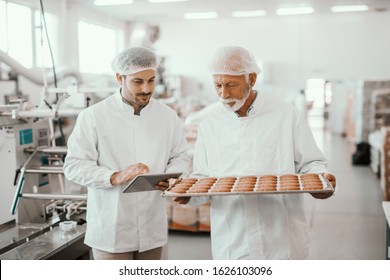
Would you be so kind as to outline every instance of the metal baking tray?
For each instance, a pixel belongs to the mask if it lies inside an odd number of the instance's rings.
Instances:
[[[147,174],[139,175],[132,180],[127,186],[125,186],[123,191],[124,193],[131,192],[152,191],[158,190],[154,187],[158,182],[166,180],[170,178],[178,178],[183,174],[181,173],[163,173],[161,174]]]
[[[280,177],[281,175],[275,175],[271,175],[277,177],[277,181],[276,185],[277,191],[258,191],[236,192],[232,191],[228,192],[215,192],[193,193],[181,193],[171,192],[172,186],[162,193],[162,197],[187,197],[204,196],[239,195],[255,195],[278,194],[287,194],[310,193],[333,193],[334,189],[330,182],[324,178],[324,174],[314,174],[318,175],[322,183],[323,187],[322,189],[314,190],[307,190],[303,189],[303,187],[300,176],[305,174],[282,174],[285,175],[294,175],[298,176],[300,186],[300,190],[279,190]],[[238,180],[241,177],[237,177]],[[260,175],[256,177],[261,177]],[[233,186],[236,184],[235,182]]]

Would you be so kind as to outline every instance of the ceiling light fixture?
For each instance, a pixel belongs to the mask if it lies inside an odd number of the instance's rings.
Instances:
[[[216,12],[199,12],[195,13],[186,13],[183,15],[184,19],[189,19],[187,20],[196,19],[213,19],[218,17],[216,16],[218,16]]]
[[[281,8],[276,10],[276,14],[279,15],[295,15],[306,14],[310,14],[314,12],[314,9],[311,7],[297,7],[295,8]]]
[[[248,11],[233,11],[232,14],[233,17],[256,17],[265,16],[266,14],[267,13],[263,10],[250,10]]]
[[[153,3],[162,3],[177,2],[185,2],[189,0],[148,0],[148,2]]]
[[[99,6],[119,5],[123,5],[132,4],[133,2],[133,0],[96,0],[95,2],[94,0],[94,5]]]
[[[347,6],[333,6],[331,7],[331,11],[336,13],[339,12],[353,12],[364,11],[368,11],[369,9],[370,8],[366,5],[351,5]]]

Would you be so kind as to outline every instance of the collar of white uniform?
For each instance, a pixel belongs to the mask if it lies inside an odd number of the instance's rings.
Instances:
[[[253,116],[260,111],[261,103],[262,103],[262,99],[259,92],[256,90],[254,90],[255,95],[255,99],[253,101],[251,105],[248,109],[245,117],[240,117],[235,111],[234,113],[237,117],[241,118],[245,118]]]
[[[131,115],[137,116],[139,116],[134,114],[134,109],[132,105],[122,97],[121,92],[121,88],[119,88],[115,94],[115,98],[119,106],[124,109],[130,111]],[[149,102],[146,106],[141,109],[140,114],[141,115],[145,114],[150,108],[151,107],[153,102],[154,102],[153,98],[150,98]]]

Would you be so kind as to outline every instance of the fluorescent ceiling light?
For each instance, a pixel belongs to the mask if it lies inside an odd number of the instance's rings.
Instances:
[[[297,7],[295,8],[281,8],[276,10],[276,14],[279,15],[293,15],[306,14],[310,14],[314,12],[314,9],[311,7]]]
[[[133,2],[133,0],[95,0],[93,5],[100,6],[117,5],[123,5],[132,4]]]
[[[348,6],[332,6],[331,9],[332,12],[353,12],[364,11],[368,11],[369,9],[370,8],[366,5],[352,5]]]
[[[182,16],[186,19],[212,19],[217,18],[217,13],[215,12],[199,12],[195,13],[186,13]]]
[[[148,2],[153,3],[161,3],[176,2],[185,2],[189,0],[148,0]]]
[[[266,14],[267,13],[263,10],[250,10],[248,11],[233,11],[232,14],[233,17],[254,17],[265,16]]]

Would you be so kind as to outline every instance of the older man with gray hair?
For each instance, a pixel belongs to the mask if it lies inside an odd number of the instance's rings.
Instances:
[[[64,166],[64,172],[67,179],[88,188],[86,244],[92,247],[94,259],[160,259],[163,246],[167,243],[167,221],[165,203],[158,190],[133,193],[123,193],[124,186],[139,174],[154,173],[183,172],[185,177],[190,168],[186,142],[181,124],[175,111],[159,101],[152,98],[155,83],[158,60],[154,52],[148,48],[137,47],[123,50],[113,59],[112,68],[121,87],[112,96],[82,111],[79,115],[73,131],[68,140],[68,151]],[[168,185],[161,182],[160,190]]]
[[[299,173],[327,173],[326,177],[335,185],[335,177],[327,171],[327,160],[318,148],[305,119],[292,105],[263,94],[253,89],[260,71],[252,54],[246,49],[236,46],[227,46],[217,50],[210,64],[210,71],[213,76],[214,84],[221,106],[200,124],[194,152],[194,173],[190,176],[201,177],[216,177],[254,175]],[[199,205],[211,200],[211,230],[212,254],[214,259],[303,259],[307,257],[309,241],[308,226],[305,218],[303,194],[267,194],[261,195],[209,196],[193,197],[189,199],[183,197],[174,199],[181,204]],[[322,199],[328,198],[331,194],[316,193],[311,196]]]

